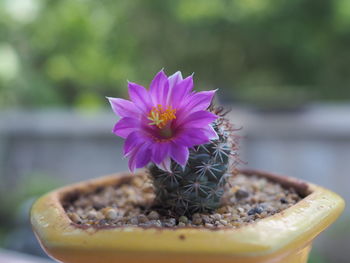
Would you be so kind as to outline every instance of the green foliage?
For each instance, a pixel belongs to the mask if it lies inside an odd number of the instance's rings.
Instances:
[[[156,206],[166,209],[169,209],[177,215],[181,215],[186,214],[191,215],[196,212],[209,212],[219,207],[221,198],[223,194],[228,170],[232,160],[231,156],[236,153],[236,149],[237,145],[232,141],[232,129],[228,122],[221,117],[214,126],[219,138],[207,144],[198,146],[190,150],[190,156],[186,166],[183,168],[176,163],[172,161],[171,172],[167,172],[160,169],[156,165],[151,165],[150,169],[150,173],[153,179],[156,192]]]
[[[7,186],[0,187],[0,223],[1,221],[0,230],[0,247],[8,232],[12,231],[16,226],[16,221],[18,221],[17,215],[22,204],[28,200],[35,199],[51,190],[52,190],[62,185],[62,182],[49,176],[46,174],[36,173],[32,174],[27,174],[25,178],[19,184],[9,190]],[[26,216],[29,213],[25,213]]]
[[[331,262],[327,260],[322,254],[317,251],[318,250],[312,249],[314,250],[311,250],[308,261],[308,263],[329,263]]]
[[[226,98],[263,105],[272,105],[276,103],[303,103],[309,100],[342,100],[350,98],[350,76],[348,72],[350,64],[350,6],[347,0],[298,0],[294,1],[250,0],[245,1],[155,0],[113,1],[27,0],[26,5],[20,0],[5,0],[0,2],[0,107],[13,106],[31,107],[58,106],[98,107],[105,105],[104,96],[126,96],[126,80],[142,80],[146,86],[150,81],[150,76],[164,67],[170,73],[180,69],[186,74],[196,73],[197,88],[219,87]]]

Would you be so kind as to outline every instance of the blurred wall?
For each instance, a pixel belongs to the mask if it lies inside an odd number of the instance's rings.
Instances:
[[[111,129],[118,118],[111,112],[85,112],[57,110],[47,110],[45,111],[9,111],[0,113],[0,172],[4,184],[14,184],[27,176],[42,174],[58,179],[63,183],[69,183],[127,169],[127,161],[122,155],[122,139],[112,134]],[[243,136],[242,140],[241,159],[250,167],[273,171],[307,180],[327,187],[349,197],[348,186],[350,182],[350,105],[314,105],[298,111],[284,112],[264,112],[241,107],[232,109],[230,117],[235,125],[244,129],[236,132]]]

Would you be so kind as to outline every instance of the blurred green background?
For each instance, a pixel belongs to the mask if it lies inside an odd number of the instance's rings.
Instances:
[[[34,254],[43,254],[32,236],[27,219],[27,212],[33,199],[56,187],[82,178],[85,172],[91,170],[90,177],[116,170],[110,165],[117,157],[106,158],[119,150],[113,144],[114,137],[105,137],[112,124],[111,118],[107,121],[98,115],[94,121],[102,120],[109,127],[94,125],[101,128],[89,140],[74,130],[69,130],[76,121],[70,112],[63,116],[51,113],[52,108],[74,110],[103,112],[109,106],[104,96],[127,97],[127,79],[148,86],[155,73],[164,68],[169,75],[180,69],[185,76],[194,73],[196,90],[220,88],[219,99],[224,103],[277,112],[299,109],[314,103],[350,105],[350,0],[344,0],[218,0],[214,1],[194,0],[139,0],[127,1],[105,0],[0,0],[0,113],[5,112],[0,118],[0,136],[0,168],[0,178],[12,182],[14,186],[9,193],[5,184],[0,185],[0,246]],[[313,140],[308,137],[305,144],[312,153],[305,160],[320,167],[319,171],[332,174],[322,166],[348,167],[348,158],[343,154],[339,163],[328,164],[333,152],[324,146],[322,139],[317,146],[306,144]],[[339,243],[325,243],[324,247],[339,247],[349,236],[348,217],[329,233],[338,237]],[[328,263],[335,256],[326,257],[320,246],[313,250],[310,263]],[[298,154],[281,156],[278,150],[287,147],[271,143],[269,153],[275,152],[285,160],[303,156],[304,150],[298,150]],[[12,110],[25,112],[39,111],[39,115],[16,118],[7,112]],[[277,161],[266,162],[264,148],[251,163],[265,163],[279,166]],[[309,180],[328,186],[332,184],[332,180],[321,176]],[[75,154],[56,164],[70,144]],[[350,141],[346,136],[340,141],[336,132],[331,139],[341,146]],[[94,165],[87,166],[93,157],[82,155],[93,151],[99,152]],[[322,109],[311,116],[322,116],[333,113],[332,109]],[[251,139],[252,145],[262,148],[266,147],[265,141],[257,142]],[[21,121],[33,124],[26,130],[21,131]],[[51,131],[65,125],[68,129],[56,134]],[[337,173],[346,176],[349,171],[342,167]],[[84,119],[85,126],[92,128],[91,119]],[[339,116],[338,127],[343,128],[344,118]],[[44,152],[35,159],[30,159],[30,154],[36,155],[40,150]],[[299,177],[306,179],[313,176],[306,172]],[[73,179],[66,179],[76,172],[81,175]],[[290,171],[294,172],[295,165],[290,161]],[[55,174],[66,174],[64,178],[56,178]],[[325,136],[334,129],[326,127]],[[319,172],[310,164],[309,171]],[[286,133],[282,128],[282,142]],[[346,117],[350,111],[342,111]],[[86,170],[78,170],[86,164]],[[341,129],[344,134],[350,130]]]
[[[126,79],[148,84],[152,76],[163,67],[170,73],[181,69],[186,75],[195,72],[197,89],[205,89],[216,87],[222,88],[226,99],[267,107],[298,105],[311,101],[340,101],[350,98],[350,0],[298,0],[290,1],[256,0],[234,1],[230,0],[214,1],[189,0],[169,1],[159,0],[147,1],[143,0],[123,1],[105,0],[101,1],[85,0],[0,0],[0,107],[14,107],[31,108],[57,106],[96,108],[106,106],[104,96],[126,96]]]

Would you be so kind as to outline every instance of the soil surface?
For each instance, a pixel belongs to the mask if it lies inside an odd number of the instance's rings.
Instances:
[[[250,223],[275,214],[293,205],[302,199],[293,188],[286,189],[279,184],[257,176],[248,176],[240,174],[234,176],[230,176],[224,194],[221,207],[211,213],[198,213],[194,214],[190,217],[182,216],[178,217],[170,215],[161,214],[151,207],[154,199],[154,190],[151,180],[146,176],[136,176],[128,183],[117,186],[110,186],[85,194],[81,194],[64,202],[64,207],[70,219],[75,223],[85,227],[98,227],[131,226],[154,227],[197,227],[220,228],[227,227],[236,228],[248,223]]]

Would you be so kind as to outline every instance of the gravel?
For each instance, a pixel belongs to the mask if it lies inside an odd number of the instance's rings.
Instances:
[[[130,226],[175,228],[179,227],[236,228],[246,224],[254,222],[280,212],[298,202],[301,198],[293,188],[288,189],[284,188],[279,184],[269,181],[263,177],[239,175],[229,177],[229,182],[226,187],[221,206],[217,210],[212,213],[195,213],[191,217],[183,216],[178,217],[167,215],[162,215],[151,206],[154,199],[154,189],[151,180],[146,176],[135,176],[130,183],[117,186],[109,186],[90,193],[78,195],[75,199],[65,201],[63,205],[69,218],[76,224],[88,227],[102,227],[106,226],[111,227]]]

